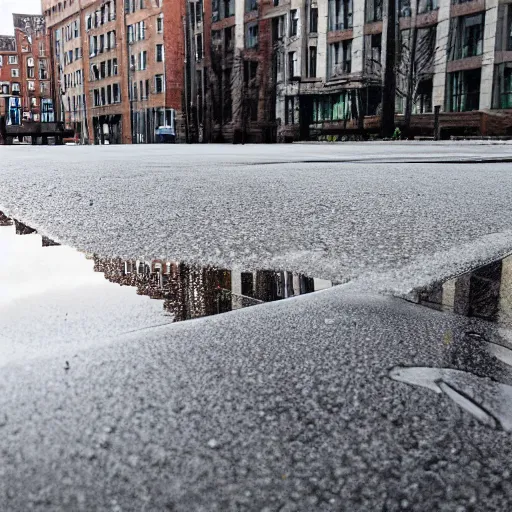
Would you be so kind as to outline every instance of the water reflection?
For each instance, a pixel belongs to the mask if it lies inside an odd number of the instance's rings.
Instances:
[[[95,271],[103,273],[106,279],[117,284],[136,287],[139,295],[147,295],[154,299],[164,300],[164,309],[172,314],[175,322],[222,313],[267,302],[280,300],[332,286],[331,282],[311,278],[289,272],[278,272],[263,270],[252,272],[241,272],[209,266],[200,268],[183,263],[161,260],[144,261],[138,260],[104,259],[94,256]]]
[[[502,259],[480,267],[462,275],[442,282],[438,282],[428,287],[416,291],[418,302],[436,309],[450,311],[461,315],[480,318],[502,324],[508,327],[512,326],[512,254]]]
[[[178,262],[163,260],[124,260],[117,258],[101,258],[95,255],[87,256],[94,261],[94,271],[103,274],[107,280],[118,285],[136,288],[137,294],[163,301],[164,311],[171,315],[174,322],[182,321],[226,312],[267,302],[276,301],[330,287],[331,282],[285,271],[260,270],[252,272],[224,269],[212,266],[200,267]],[[36,230],[14,219],[16,235],[35,235]],[[42,236],[42,247],[60,246],[59,244],[47,237]],[[0,226],[12,226],[12,221],[0,212]]]

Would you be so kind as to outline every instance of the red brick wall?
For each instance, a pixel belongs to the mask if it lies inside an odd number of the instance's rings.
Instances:
[[[168,107],[173,108],[181,113],[182,109],[185,77],[184,68],[185,50],[183,18],[186,12],[186,4],[185,0],[172,0],[163,2],[164,26],[164,46],[166,66],[166,103]]]

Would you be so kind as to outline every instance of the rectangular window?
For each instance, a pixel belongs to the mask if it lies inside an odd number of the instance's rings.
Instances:
[[[147,51],[142,51],[139,55],[139,70],[141,70],[142,71],[147,69]]]
[[[157,31],[158,33],[162,33],[163,31],[163,15],[159,15],[157,19]]]
[[[383,0],[366,0],[367,4],[367,19],[366,17],[367,22],[382,21],[383,7]]]
[[[155,53],[157,62],[163,62],[164,60],[164,45],[162,44],[157,44]]]
[[[21,98],[17,97],[10,97],[9,100],[9,112],[7,120],[7,125],[10,126],[17,125],[21,125],[22,116],[21,111],[22,111]]]
[[[245,0],[245,10],[246,12],[250,12],[256,10],[257,10],[257,0]]]
[[[20,76],[19,73],[19,69],[15,68],[14,68],[12,69],[11,70],[11,77],[14,78],[18,78]]]
[[[120,103],[121,101],[121,94],[119,84],[113,84],[113,99],[114,103]]]
[[[297,9],[294,9],[290,11],[290,15],[289,20],[290,20],[289,31],[289,37],[293,37],[298,35],[299,14]]]
[[[449,38],[449,52],[448,56],[449,60],[454,60],[481,55],[483,51],[484,17],[483,12],[475,15],[463,16],[451,19],[450,33]]]
[[[159,74],[160,75],[155,75],[155,93],[162,93],[164,90],[164,79],[163,75]]]
[[[8,57],[8,63],[11,65],[16,65],[18,62],[18,57],[12,55]]]
[[[295,112],[294,97],[291,96],[286,98],[285,107],[285,124],[289,125],[291,124],[295,124]]]
[[[343,30],[352,28],[353,24],[353,0],[329,0],[328,9],[329,7],[329,30],[332,31]]]
[[[39,79],[42,80],[47,80],[48,78],[47,65],[47,61],[45,60],[39,60]]]
[[[480,83],[481,75],[481,69],[474,69],[476,70],[461,71],[448,74],[447,87],[447,110],[451,112],[459,112],[477,110],[479,109]]]
[[[55,122],[55,117],[54,113],[53,100],[51,99],[45,98],[41,100],[41,120],[44,124],[45,122],[50,123]]]
[[[288,63],[289,79],[292,79],[299,76],[298,65],[298,61],[297,52],[293,51],[288,53]]]
[[[317,33],[318,31],[318,8],[316,7],[311,7],[310,10],[310,16],[309,21],[310,29],[310,33]]]
[[[418,13],[420,14],[432,11],[438,9],[438,0],[419,0],[418,9]],[[451,3],[461,3],[464,1],[468,1],[466,0],[456,0]]]
[[[317,67],[317,48],[315,47],[311,47],[309,48],[308,69],[308,75],[311,79],[316,77]]]
[[[258,22],[253,22],[246,25],[246,48],[257,48],[258,44],[259,29]]]
[[[203,39],[201,34],[197,34],[196,37],[196,59],[197,61],[201,61],[203,57]]]
[[[500,96],[498,106],[497,104],[495,108],[512,109],[512,68],[510,63],[505,63],[498,66],[499,70],[498,75],[500,79]]]

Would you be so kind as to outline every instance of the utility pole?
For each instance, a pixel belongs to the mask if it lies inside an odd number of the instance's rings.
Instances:
[[[387,19],[384,23],[386,39],[385,56],[382,90],[381,115],[381,136],[388,138],[392,136],[394,131],[394,126],[396,91],[396,77],[395,72],[396,68],[397,20],[397,0],[384,0],[385,11]]]

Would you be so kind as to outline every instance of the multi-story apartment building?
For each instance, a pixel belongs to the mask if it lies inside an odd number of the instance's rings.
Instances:
[[[236,139],[236,132],[241,131],[248,140],[260,141],[275,138],[276,132],[279,139],[314,139],[330,135],[364,134],[379,131],[383,88],[395,89],[396,125],[409,134],[432,134],[434,129],[434,108],[439,106],[441,135],[461,134],[503,135],[512,132],[512,74],[512,4],[505,0],[402,0],[397,4],[396,29],[389,31],[388,0],[205,0],[202,41],[212,40],[204,52],[198,51],[199,35],[195,34],[195,54],[203,56],[206,94],[205,117],[212,120],[209,139]],[[396,58],[393,68],[396,84],[386,84],[384,73],[388,53],[393,51]],[[198,18],[197,9],[201,2],[190,0],[189,20],[192,27]]]
[[[4,143],[10,143],[15,139],[29,138],[33,144],[40,143],[47,143],[49,136],[60,140],[63,135],[62,129],[55,122],[52,81],[50,71],[49,38],[43,17],[34,15],[13,14],[14,36],[0,36],[0,115],[2,119],[0,123],[0,137]]]
[[[270,141],[365,135],[379,132],[383,111],[396,110],[394,122],[407,135],[433,135],[437,118],[441,135],[499,135],[512,134],[512,3],[508,0],[400,0],[392,5],[387,0],[42,0],[47,24],[50,28],[58,117],[90,143],[146,143],[174,137],[190,141]]]
[[[6,136],[4,127],[10,121],[8,118],[10,110],[10,98],[20,94],[21,86],[19,79],[19,65],[16,41],[15,36],[0,36],[0,144],[4,144]]]
[[[55,79],[61,100],[58,105],[58,117],[77,133],[82,141],[96,144],[129,143],[148,143],[186,138],[181,114],[183,101],[183,22],[175,23],[165,30],[164,19],[182,20],[175,11],[185,4],[185,0],[165,3],[161,0],[42,0],[43,12],[50,30]],[[179,54],[178,71],[171,66],[176,60]]]

